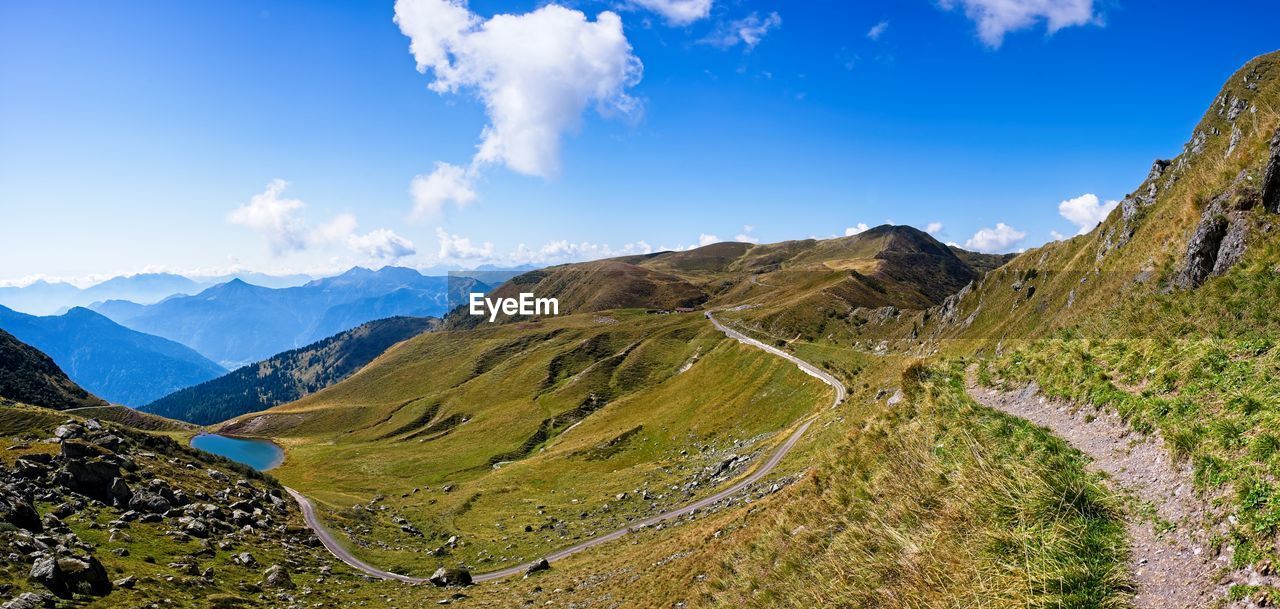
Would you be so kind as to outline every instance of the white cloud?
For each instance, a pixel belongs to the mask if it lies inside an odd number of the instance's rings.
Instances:
[[[493,258],[494,252],[494,247],[492,243],[486,242],[481,245],[473,245],[470,239],[459,235],[450,234],[442,228],[436,228],[436,235],[439,242],[438,258],[443,261],[485,261]]]
[[[339,214],[319,226],[310,227],[300,214],[306,205],[302,200],[282,198],[282,194],[289,182],[274,178],[263,192],[253,196],[248,203],[232,211],[228,216],[228,222],[245,226],[264,235],[273,254],[277,255],[314,248],[344,247],[367,258],[381,260],[398,258],[416,253],[412,242],[387,229],[378,229],[362,235],[355,233],[359,225],[352,214]]]
[[[610,245],[586,241],[574,242],[567,240],[555,240],[538,247],[532,247],[522,243],[517,245],[515,249],[506,253],[499,253],[491,242],[478,244],[463,236],[449,233],[441,228],[437,228],[436,235],[440,245],[437,257],[439,263],[455,263],[470,267],[482,264],[492,264],[500,266],[549,265],[633,255],[651,254],[656,250],[643,240],[627,243],[620,248],[615,248]]]
[[[635,114],[640,104],[625,92],[641,78],[642,66],[624,35],[620,16],[607,10],[591,21],[581,12],[550,3],[525,14],[500,14],[486,20],[470,11],[460,0],[396,0],[395,21],[411,42],[410,47],[420,72],[431,71],[436,78],[428,87],[441,94],[469,91],[483,103],[490,123],[484,127],[472,167],[498,163],[522,174],[552,178],[558,171],[562,135],[577,129],[586,106],[594,102],[602,113]],[[427,208],[440,198],[423,198]]]
[[[761,241],[759,238],[753,234],[756,226],[750,225],[744,225],[741,233],[735,236],[734,241],[739,242],[757,244]]]
[[[931,235],[937,235],[942,231],[944,227],[942,222],[935,221],[927,224],[925,228],[925,232]]]
[[[754,12],[745,17],[722,25],[714,32],[703,40],[706,44],[727,48],[742,44],[749,50],[754,48],[768,32],[780,26],[783,21],[777,12],[773,12],[762,18],[758,13]]]
[[[1060,215],[1078,227],[1078,234],[1084,234],[1091,230],[1118,206],[1119,202],[1114,200],[1103,202],[1094,194],[1087,193],[1075,198],[1061,201],[1058,207]]]
[[[851,236],[867,231],[870,227],[865,223],[859,223],[852,227],[847,227],[844,231],[844,236]]]
[[[412,242],[387,229],[377,229],[362,235],[351,235],[348,239],[347,244],[348,248],[357,253],[373,259],[395,259],[415,254],[416,250]]]
[[[698,242],[699,247],[708,245],[716,243],[722,241],[718,236],[711,234],[703,233],[699,235]]]
[[[994,228],[983,228],[979,230],[969,239],[965,243],[965,248],[986,253],[1005,251],[1026,237],[1026,233],[1018,230],[1000,221]]]
[[[344,213],[336,216],[326,223],[322,224],[311,231],[308,237],[309,242],[316,245],[342,244],[355,233],[358,226],[356,219],[353,215]]]
[[[449,163],[439,162],[431,173],[418,175],[411,182],[410,190],[414,200],[414,209],[413,216],[419,218],[438,214],[447,204],[452,203],[459,207],[464,207],[473,202],[477,197],[472,185],[473,177],[466,169]]]
[[[882,36],[889,26],[889,22],[886,20],[882,20],[876,24],[867,32],[866,37],[871,40],[876,41]]]
[[[231,212],[227,217],[229,222],[241,225],[264,235],[273,253],[279,254],[306,248],[306,237],[304,224],[298,214],[305,205],[301,200],[280,197],[289,184],[284,179],[272,179],[263,192],[252,196],[249,202]]]
[[[640,255],[652,253],[655,249],[643,240],[625,244],[621,249],[615,249],[606,244],[599,244],[585,241],[576,243],[565,240],[551,241],[538,248],[531,248],[523,244],[518,245],[515,251],[505,257],[504,263],[513,266],[525,264],[534,264],[547,265],[632,255]]]
[[[661,15],[672,25],[687,25],[708,16],[712,6],[712,0],[631,0],[632,5],[652,11]]]
[[[1093,0],[940,0],[940,6],[949,11],[961,6],[968,18],[977,24],[979,38],[990,48],[999,48],[1007,33],[1032,27],[1042,21],[1046,24],[1047,33],[1052,34],[1067,27],[1100,22],[1093,9]]]
[[[1050,230],[1049,233],[1052,240],[1057,241],[1061,241],[1067,239],[1068,237],[1059,232],[1055,230]]]

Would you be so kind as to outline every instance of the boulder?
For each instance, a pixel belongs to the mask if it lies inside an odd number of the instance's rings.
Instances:
[[[144,513],[163,514],[171,509],[171,505],[168,499],[157,493],[146,491],[141,491],[134,494],[128,503],[129,509]]]
[[[97,596],[103,596],[111,592],[113,586],[103,565],[93,556],[78,557],[57,557],[49,556],[37,560],[33,565],[29,576],[31,580],[44,586],[57,596],[68,600],[75,594],[83,594]]]
[[[39,609],[48,606],[52,604],[52,597],[44,596],[26,592],[10,600],[3,605],[1,609]]]
[[[22,529],[33,532],[40,532],[44,530],[39,514],[28,501],[17,495],[0,495],[0,520]]]
[[[284,589],[293,589],[295,585],[287,571],[277,564],[270,567],[264,571],[264,578],[262,585],[267,588]]]
[[[69,490],[106,502],[111,501],[110,491],[111,485],[114,479],[121,477],[121,472],[119,466],[101,457],[95,458],[68,460],[58,472],[56,480],[60,485]]]
[[[525,575],[528,576],[543,571],[549,570],[550,566],[548,561],[546,558],[542,558],[530,564],[526,570]]]
[[[85,459],[93,457],[99,457],[111,454],[111,451],[78,439],[64,439],[60,445],[60,454],[62,459],[67,461]]]
[[[455,586],[467,586],[472,584],[472,578],[470,573],[467,569],[461,568],[449,568],[441,567],[435,571],[429,579],[430,583],[438,587]]]
[[[109,492],[113,505],[118,506],[127,506],[132,498],[133,493],[123,478],[116,477],[112,482]]]

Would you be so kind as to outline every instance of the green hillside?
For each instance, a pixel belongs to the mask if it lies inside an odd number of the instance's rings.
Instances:
[[[349,534],[353,551],[375,564],[402,567],[406,573],[429,574],[440,564],[466,563],[478,568],[524,562],[594,531],[605,531],[706,493],[747,466],[747,458],[717,469],[730,455],[756,455],[779,440],[779,433],[823,400],[831,390],[780,359],[725,339],[699,315],[651,315],[635,309],[421,335],[382,356],[346,381],[294,403],[239,418],[221,427],[223,433],[270,436],[287,449],[287,460],[273,475],[325,504],[326,514]],[[354,509],[377,497],[386,512]],[[466,542],[436,553],[455,534]],[[421,534],[405,531],[402,518]]]

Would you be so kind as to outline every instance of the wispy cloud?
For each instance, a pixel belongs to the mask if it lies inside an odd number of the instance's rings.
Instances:
[[[1101,23],[1101,19],[1095,14],[1093,0],[940,0],[940,7],[949,10],[962,8],[966,16],[977,25],[979,39],[990,48],[998,48],[1002,45],[1005,35],[1011,32],[1030,28],[1041,22],[1045,23],[1047,33],[1052,34],[1067,27]]]
[[[710,13],[712,5],[712,0],[630,0],[631,5],[657,13],[665,18],[670,25],[686,25],[707,17]]]
[[[882,20],[869,29],[866,35],[867,38],[873,41],[878,41],[888,28],[889,24],[889,20]]]
[[[722,48],[730,48],[741,44],[749,51],[761,42],[769,32],[781,26],[782,20],[778,12],[772,12],[762,18],[758,13],[753,12],[745,17],[722,24],[712,33],[701,41],[705,43]]]
[[[416,251],[412,242],[385,228],[362,234],[357,232],[358,224],[354,215],[338,214],[326,222],[316,226],[310,226],[302,216],[306,204],[302,200],[282,196],[289,183],[282,179],[273,179],[263,192],[252,196],[249,201],[229,213],[227,219],[230,223],[243,226],[263,235],[272,254],[278,256],[307,249],[341,247],[370,260],[396,259],[414,254]]]

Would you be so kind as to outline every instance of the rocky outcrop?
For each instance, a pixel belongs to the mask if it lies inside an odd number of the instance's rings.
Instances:
[[[1263,179],[1261,199],[1263,207],[1271,213],[1280,213],[1280,128],[1278,128],[1270,141],[1270,152]]]
[[[103,565],[93,556],[66,557],[47,556],[36,561],[32,566],[29,577],[33,581],[42,585],[58,597],[69,599],[75,594],[103,596],[111,592],[112,584]]]
[[[1249,187],[1241,185],[1248,181],[1246,174],[1241,174],[1234,186],[1212,200],[1203,213],[1187,245],[1185,259],[1181,270],[1175,280],[1175,286],[1184,289],[1193,289],[1201,285],[1208,279],[1226,272],[1243,257],[1248,247],[1249,223],[1248,212],[1260,202],[1258,192]]]

